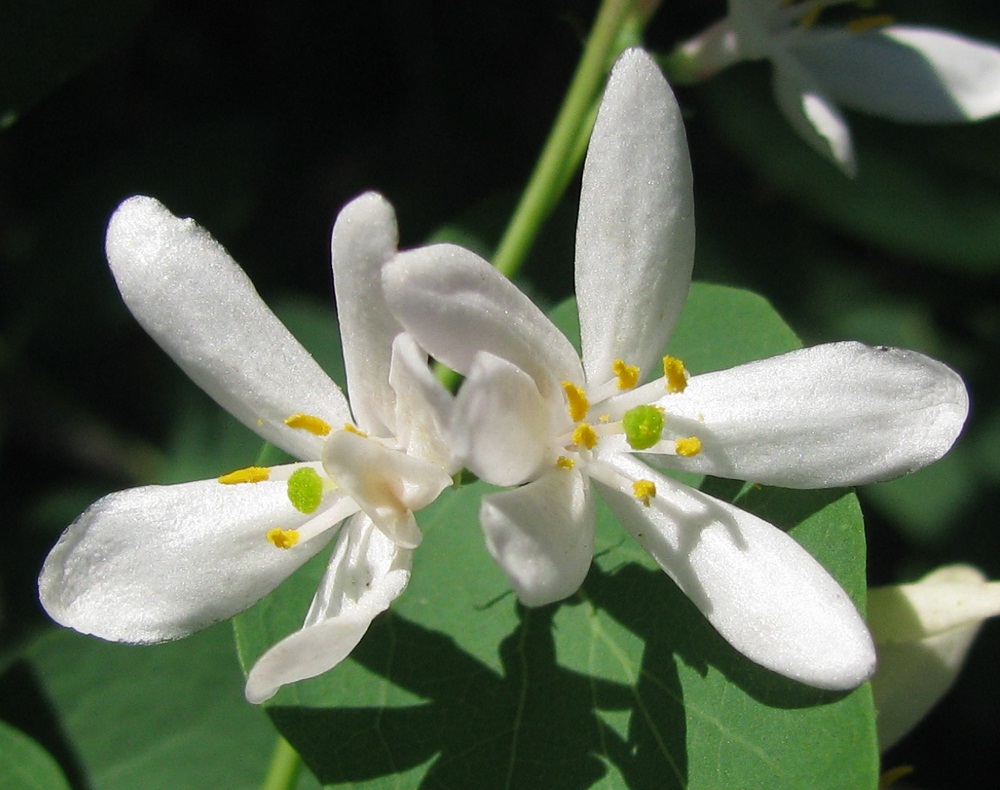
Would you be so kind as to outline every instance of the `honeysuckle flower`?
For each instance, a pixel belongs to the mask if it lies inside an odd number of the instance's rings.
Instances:
[[[936,570],[914,583],[873,588],[868,595],[868,618],[878,651],[878,668],[872,679],[872,689],[878,716],[877,723],[880,750],[884,751],[901,739],[922,719],[954,683],[975,637],[986,619],[1000,615],[1000,582],[989,582],[979,569],[966,565],[950,565]]]
[[[895,24],[890,16],[869,10],[875,4],[845,0],[729,0],[727,16],[675,50],[668,59],[672,75],[681,80],[701,80],[736,62],[746,60],[770,60],[774,70],[774,91],[778,106],[799,135],[848,174],[855,174],[856,164],[849,128],[837,105],[908,123],[948,123],[980,120],[1000,113],[1000,47],[957,34],[928,27]],[[832,6],[857,5],[864,9],[841,24],[825,24],[824,11]]]
[[[110,220],[106,246],[109,264],[126,305],[150,335],[204,391],[263,438],[301,460],[297,464],[239,469],[215,479],[167,486],[147,486],[114,493],[98,501],[65,531],[45,562],[38,582],[42,604],[56,622],[105,639],[131,643],[153,643],[182,637],[248,608],[335,538],[330,563],[301,629],[270,649],[250,671],[245,694],[253,703],[268,699],[281,685],[332,669],[360,641],[373,618],[404,590],[410,576],[411,556],[421,537],[413,512],[430,503],[451,481],[451,462],[445,432],[451,406],[450,396],[428,371],[426,356],[388,312],[381,290],[381,268],[396,255],[397,231],[393,209],[381,196],[370,192],[354,200],[338,216],[332,236],[333,273],[350,401],[262,301],[245,274],[218,243],[192,221],[175,217],[153,198],[137,196],[124,201]]]
[[[685,485],[644,462],[647,458],[662,467],[798,488],[840,486],[894,477],[929,463],[951,447],[967,415],[967,394],[959,377],[943,365],[914,352],[844,342],[807,349],[727,370],[690,377],[681,360],[661,356],[690,284],[694,244],[691,172],[681,118],[675,100],[655,65],[642,50],[628,50],[612,70],[584,167],[576,245],[576,286],[582,343],[582,363],[570,342],[525,295],[478,256],[457,246],[428,248],[400,254],[382,270],[388,301],[402,324],[430,354],[467,377],[456,399],[452,429],[453,449],[470,470],[492,484],[520,487],[485,496],[479,513],[488,548],[523,603],[534,607],[559,600],[578,589],[592,560],[595,486],[627,531],[645,548],[734,647],[763,666],[817,687],[846,690],[863,681],[874,668],[874,648],[862,619],[839,584],[792,537],[755,516]],[[664,374],[639,386],[657,368]]]

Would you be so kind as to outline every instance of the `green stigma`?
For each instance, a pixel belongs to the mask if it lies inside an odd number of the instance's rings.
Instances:
[[[664,427],[665,420],[662,408],[650,405],[640,405],[629,410],[623,415],[622,424],[626,438],[630,446],[636,450],[644,450],[650,448],[661,439]]]
[[[312,467],[304,467],[293,472],[287,480],[287,495],[293,506],[302,513],[312,513],[319,507],[323,494],[323,482],[319,474]]]

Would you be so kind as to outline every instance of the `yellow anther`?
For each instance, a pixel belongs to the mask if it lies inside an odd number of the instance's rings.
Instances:
[[[686,389],[689,376],[684,364],[680,359],[669,355],[663,357],[663,365],[665,384],[667,391],[671,393],[678,393],[682,392]]]
[[[359,436],[363,438],[367,438],[369,436],[367,434],[359,429],[355,426],[349,423],[344,423],[343,430],[354,434]]]
[[[294,429],[301,429],[318,436],[327,436],[332,430],[331,426],[325,421],[318,417],[305,414],[298,413],[290,416],[284,421],[287,426]]]
[[[575,466],[575,461],[569,457],[563,456],[558,456],[556,463],[557,467],[564,469],[573,469]]]
[[[580,387],[568,381],[563,381],[562,384],[567,400],[569,416],[575,423],[584,419],[589,409],[589,403],[585,391]]]
[[[299,540],[299,531],[295,529],[289,529],[273,528],[267,532],[266,536],[268,541],[277,548],[284,549],[288,549],[296,545]]]
[[[638,366],[626,364],[623,359],[615,359],[612,365],[612,370],[617,378],[617,385],[619,390],[627,390],[635,387],[639,380],[640,370]]]
[[[641,479],[633,482],[633,491],[635,498],[642,502],[646,507],[650,507],[650,498],[655,497],[656,493],[656,486],[651,480]]]
[[[245,483],[255,483],[268,480],[271,471],[267,467],[251,466],[228,473],[223,475],[218,478],[218,482],[225,485],[229,485]]]
[[[584,423],[575,428],[572,434],[572,442],[587,449],[591,449],[597,444],[598,438],[597,433],[591,425]]]
[[[894,18],[888,14],[876,14],[874,15],[869,15],[850,20],[847,25],[848,32],[859,34],[890,25],[894,23]]]
[[[604,415],[600,415],[598,419],[602,423],[606,423],[610,422],[610,415],[608,414],[602,414]]]
[[[677,455],[684,457],[691,457],[700,453],[702,446],[700,439],[694,436],[683,438],[675,440],[675,451]]]
[[[804,13],[799,22],[800,26],[804,28],[809,28],[815,25],[823,11],[823,5],[818,3],[817,4]]]

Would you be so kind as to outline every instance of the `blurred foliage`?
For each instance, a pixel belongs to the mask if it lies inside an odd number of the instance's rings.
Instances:
[[[485,251],[494,244],[554,117],[596,4],[583,0],[419,4],[396,0],[270,4],[169,2],[7,2],[0,2],[0,496],[8,508],[0,555],[0,710],[2,742],[32,754],[32,740],[57,757],[73,787],[89,787],[79,770],[109,745],[88,741],[76,691],[52,686],[45,674],[59,662],[78,662],[80,682],[103,690],[98,670],[136,692],[144,710],[183,694],[174,681],[148,685],[175,660],[183,665],[187,642],[136,652],[53,631],[36,604],[34,580],[43,558],[65,525],[100,494],[140,482],[168,482],[244,464],[259,448],[251,434],[220,413],[139,330],[118,298],[101,253],[105,222],[123,196],[154,194],[177,213],[193,215],[224,243],[297,332],[330,320],[328,234],[334,213],[351,197],[371,187],[384,192],[399,210],[403,246],[419,243],[442,226]],[[973,395],[973,415],[954,455],[918,475],[858,492],[866,514],[871,582],[910,580],[942,562],[968,561],[1000,579],[1000,537],[993,504],[1000,493],[1000,384],[994,365],[1000,353],[1000,121],[969,127],[917,128],[851,115],[861,170],[857,182],[845,181],[784,128],[771,99],[767,67],[752,64],[680,92],[694,165],[699,241],[695,278],[749,288],[765,295],[807,343],[848,338],[916,347],[963,371]],[[958,686],[931,717],[886,757],[886,765],[914,764],[913,785],[933,789],[972,786],[1000,769],[993,739],[1000,688],[994,667],[1000,629],[990,623],[976,644]],[[541,303],[554,304],[571,292],[575,184],[523,271],[526,285]],[[936,24],[1000,42],[1000,13],[980,3],[897,0],[883,4],[902,21]],[[648,33],[649,46],[662,52],[722,14],[725,3],[684,0],[663,4]],[[231,726],[247,737],[247,782],[260,775],[269,744],[263,714],[238,701],[239,676],[232,662],[217,686],[231,697]],[[133,733],[135,743],[158,737],[155,730]],[[221,641],[225,627],[196,639]]]

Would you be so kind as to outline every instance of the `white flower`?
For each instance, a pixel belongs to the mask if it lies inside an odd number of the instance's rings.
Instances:
[[[850,689],[874,669],[874,647],[857,610],[834,579],[790,536],[752,515],[682,484],[640,461],[639,451],[665,467],[790,487],[840,486],[893,477],[933,461],[951,447],[967,414],[967,396],[960,378],[945,366],[913,352],[843,343],[803,350],[729,370],[689,378],[680,360],[665,358],[665,375],[639,388],[640,373],[656,368],[689,286],[694,246],[691,174],[680,114],[672,94],[650,57],[631,49],[616,64],[600,109],[584,170],[577,236],[576,283],[583,351],[582,365],[569,341],[522,293],[476,255],[457,246],[404,252],[383,270],[389,304],[402,323],[434,357],[468,377],[456,399],[452,437],[454,450],[473,472],[489,482],[518,488],[484,497],[480,513],[487,544],[523,603],[538,606],[571,595],[585,578],[593,550],[593,482],[624,526],[739,651],[768,668],[818,687]]]
[[[774,69],[774,90],[779,107],[794,128],[807,142],[851,175],[857,170],[850,131],[837,106],[841,105],[902,122],[937,123],[977,121],[1000,113],[1000,48],[950,32],[930,28],[895,24],[886,14],[863,14],[841,25],[820,24],[825,8],[855,4],[845,0],[729,0],[729,15],[674,51],[669,61],[680,79],[702,79],[740,60],[770,59]]]
[[[885,751],[911,730],[950,688],[957,676],[974,639],[985,619],[1000,615],[1000,582],[989,582],[978,569],[964,564],[941,567],[913,584],[896,585],[870,589],[868,600],[868,617],[878,652],[878,668],[871,681],[876,706],[880,750]]]
[[[393,208],[380,196],[369,192],[349,204],[338,217],[332,239],[334,281],[351,403],[260,299],[248,278],[221,246],[191,220],[177,219],[152,197],[131,197],[116,210],[107,230],[107,256],[123,299],[141,325],[199,386],[260,436],[303,461],[273,468],[249,467],[212,480],[125,490],[100,499],[67,529],[46,560],[39,581],[41,602],[56,622],[115,642],[150,643],[180,638],[248,608],[337,536],[329,566],[301,630],[270,649],[250,671],[246,694],[255,703],[268,698],[283,684],[319,674],[340,662],[361,639],[373,618],[404,590],[409,578],[412,552],[421,537],[412,512],[430,503],[452,480],[445,433],[451,398],[430,373],[423,353],[388,312],[381,291],[381,268],[396,255],[397,231]]]

